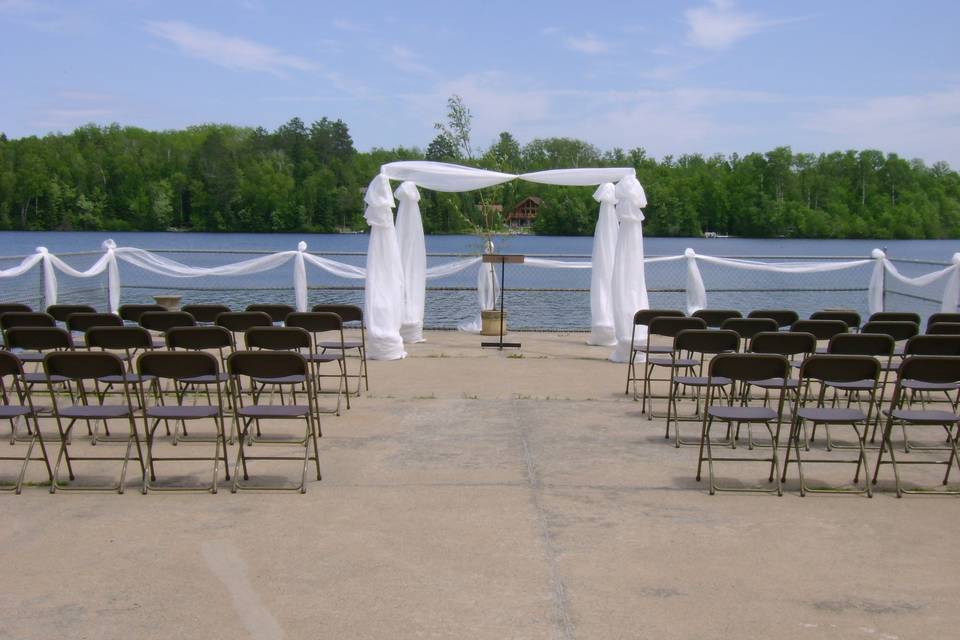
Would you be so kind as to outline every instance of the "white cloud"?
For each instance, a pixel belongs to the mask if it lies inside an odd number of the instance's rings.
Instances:
[[[286,70],[307,71],[317,68],[314,64],[302,57],[286,54],[276,49],[247,39],[225,35],[178,21],[148,22],[146,28],[149,33],[175,44],[184,54],[233,70],[266,72],[282,75]]]
[[[71,130],[81,125],[94,121],[101,122],[115,117],[116,113],[113,109],[107,108],[55,108],[41,111],[38,118],[31,125],[48,130]]]
[[[400,45],[393,45],[385,56],[385,60],[401,71],[413,74],[429,74],[434,73],[432,69],[420,61],[421,57],[410,49]]]
[[[921,157],[929,161],[946,160],[954,166],[960,166],[960,88],[918,95],[885,96],[866,99],[855,105],[834,106],[799,115],[801,129],[820,135],[830,144],[830,148],[876,148],[910,157]]]
[[[687,40],[690,44],[704,49],[717,50],[725,49],[743,39],[789,21],[766,19],[758,15],[737,10],[732,0],[711,0],[709,4],[684,11],[688,29]]]
[[[569,37],[565,39],[565,46],[569,49],[583,53],[590,54],[601,54],[609,52],[610,48],[609,43],[599,38],[592,34],[588,34],[578,37]]]

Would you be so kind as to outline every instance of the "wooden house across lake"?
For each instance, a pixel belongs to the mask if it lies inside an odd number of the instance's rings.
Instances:
[[[537,215],[539,209],[542,204],[542,198],[531,196],[525,198],[507,212],[505,220],[507,226],[514,228],[530,228]]]

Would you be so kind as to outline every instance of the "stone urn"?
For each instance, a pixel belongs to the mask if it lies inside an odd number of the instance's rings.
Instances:
[[[169,311],[177,311],[180,309],[182,296],[180,295],[165,294],[153,296],[156,303],[162,306]]]
[[[486,336],[499,336],[501,323],[501,311],[497,310],[481,310],[481,317],[482,322],[480,334]],[[507,335],[507,311],[502,311],[503,321],[503,334]]]

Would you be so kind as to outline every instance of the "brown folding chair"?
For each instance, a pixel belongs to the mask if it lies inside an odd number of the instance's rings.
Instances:
[[[636,387],[636,382],[643,379],[637,376],[636,369],[636,357],[642,353],[650,353],[667,354],[672,352],[672,345],[650,345],[649,335],[642,345],[638,346],[637,341],[638,327],[642,327],[640,334],[647,333],[650,322],[657,317],[686,317],[683,311],[670,309],[643,309],[635,312],[631,332],[631,345],[628,360],[625,394],[629,394],[632,382],[634,399],[637,400]]]
[[[848,331],[857,332],[861,324],[861,315],[855,311],[843,309],[828,309],[814,312],[810,316],[810,320],[838,320],[843,322],[847,325]]]
[[[11,490],[20,495],[29,462],[42,460],[45,464],[49,480],[52,484],[53,477],[43,438],[39,426],[37,415],[23,379],[23,368],[19,360],[9,352],[0,351],[0,414],[0,418],[9,422],[11,429],[10,444],[26,443],[25,451],[22,456],[0,456],[0,460],[15,461],[21,462],[16,481]],[[24,427],[25,435],[19,435],[17,425],[22,421]],[[40,457],[33,456],[35,445],[39,445]]]
[[[791,325],[790,331],[795,332],[811,334],[815,337],[817,342],[827,342],[837,335],[849,332],[849,326],[847,322],[837,319],[811,319],[807,320],[799,320]],[[815,350],[820,353],[827,353],[827,346],[823,345]]]
[[[88,329],[92,327],[120,327],[124,326],[123,320],[117,315],[110,313],[88,312],[79,312],[68,315],[66,322],[66,327],[71,333],[75,341],[80,340],[85,343],[85,334]]]
[[[817,345],[817,337],[809,333],[791,330],[792,331],[771,331],[761,332],[753,336],[750,346],[750,352],[782,355],[790,361],[792,370],[798,369],[806,357],[814,353]],[[754,387],[763,391],[763,401],[765,405],[769,402],[771,392],[785,389],[792,398],[786,405],[791,406],[799,389],[799,380],[791,375],[786,381],[776,378],[752,381],[741,385],[741,397],[744,403]],[[761,442],[754,442],[751,425],[747,423],[748,449],[767,446]]]
[[[828,353],[836,355],[854,355],[874,357],[878,361],[882,372],[875,396],[875,406],[872,411],[873,421],[870,442],[874,442],[880,419],[883,399],[888,382],[891,363],[895,348],[895,342],[891,336],[884,334],[860,333],[837,334],[828,344]],[[861,395],[870,389],[871,384],[869,380],[844,382],[828,381],[822,385],[821,397],[825,396],[828,389],[833,391],[832,406],[836,406],[842,394],[846,396],[848,408],[855,398],[862,406]],[[833,446],[830,436],[829,425],[825,425],[827,450]],[[842,444],[837,448],[843,448]]]
[[[870,320],[861,327],[861,333],[876,333],[885,334],[891,336],[897,345],[895,349],[895,356],[903,355],[903,346],[906,341],[920,333],[919,328],[919,323],[908,320]]]
[[[7,303],[0,303],[0,314],[11,312],[31,312],[34,310],[29,305],[21,303],[15,303],[9,302]]]
[[[74,313],[93,313],[97,310],[92,306],[84,304],[54,304],[47,307],[46,312],[53,317],[57,322],[66,323],[70,315]]]
[[[881,366],[875,357],[861,355],[835,355],[813,354],[804,361],[799,372],[800,387],[794,401],[793,418],[785,456],[781,481],[785,482],[792,448],[795,454],[800,483],[800,495],[804,496],[808,492],[839,493],[865,493],[872,498],[868,472],[868,464],[866,456],[866,436],[873,421]],[[806,441],[804,426],[808,423],[835,427],[849,426],[853,429],[858,454],[855,460],[831,458],[802,459],[800,440]],[[853,485],[858,484],[861,467],[864,472],[864,488],[852,490],[834,487],[824,488],[810,488],[806,483],[803,468],[803,463],[856,463],[856,468],[853,478]],[[813,386],[839,383],[857,383],[861,385],[860,391],[864,393],[863,383],[867,383],[866,395],[868,409],[866,413],[857,408],[826,406],[822,393],[814,393]]]
[[[284,323],[286,316],[295,311],[294,307],[284,304],[251,304],[246,307],[246,312],[263,312],[270,316],[273,323],[280,324]]]
[[[146,312],[160,312],[167,311],[167,308],[158,304],[123,304],[118,309],[118,313],[123,321],[135,324],[139,324],[140,316]]]
[[[256,311],[254,312],[225,312],[218,315],[215,321],[216,326],[220,326],[230,331],[233,339],[233,348],[237,349],[237,335],[242,335],[249,329],[255,327],[269,327],[273,326],[273,322],[270,316],[264,312]]]
[[[784,405],[788,391],[785,385],[779,390],[777,407],[734,404],[734,394],[728,394],[727,404],[713,404],[723,386],[718,382],[727,379],[733,384],[773,379],[788,380],[791,367],[789,361],[782,355],[770,354],[740,353],[716,355],[710,362],[705,411],[703,419],[696,479],[700,482],[703,462],[707,461],[711,496],[718,491],[760,492],[782,494],[778,450]],[[765,425],[770,436],[771,456],[762,458],[739,456],[728,456],[718,457],[713,455],[713,439],[710,432],[715,421],[726,422],[728,435],[732,426],[751,423]],[[765,462],[770,464],[769,482],[777,482],[773,490],[750,487],[721,487],[716,484],[714,466],[715,461]]]
[[[754,310],[748,313],[747,318],[766,318],[774,320],[777,324],[779,328],[789,327],[799,320],[799,316],[797,312],[789,309],[761,309],[759,310]]]
[[[340,415],[340,398],[342,393],[346,399],[346,408],[350,410],[350,396],[346,365],[347,342],[344,338],[343,323],[339,315],[331,312],[294,312],[287,316],[286,327],[301,328],[309,333],[311,341],[311,351],[306,357],[312,366],[317,393],[335,393],[337,397],[336,415]],[[324,391],[320,384],[323,378],[338,378],[337,392]],[[335,362],[338,366],[338,374],[321,373],[320,365]],[[359,373],[358,375],[358,392],[359,390]]]
[[[6,349],[10,349],[9,343],[6,336],[8,330],[15,327],[56,327],[56,320],[48,314],[41,312],[36,312],[10,311],[0,315],[0,330],[3,334],[4,345]],[[22,362],[35,362],[39,363],[42,359],[42,354],[27,352],[16,354]]]
[[[674,346],[674,338],[680,331],[692,329],[706,329],[706,322],[700,318],[684,317],[671,317],[661,316],[650,319],[644,354],[645,352],[644,372],[641,399],[641,412],[647,411],[648,420],[653,418],[653,397],[668,398],[669,394],[655,396],[652,389],[653,383],[658,381],[665,382],[669,385],[669,381],[678,369],[688,371],[697,366],[698,361],[675,351]],[[670,339],[670,351],[665,355],[658,355],[660,352],[654,350],[653,339],[658,336]],[[668,369],[669,375],[665,378],[653,378],[653,372],[658,367]],[[645,409],[649,399],[649,410]]]
[[[891,312],[883,311],[871,314],[868,319],[868,322],[911,322],[915,324],[919,327],[921,323],[921,317],[919,313],[911,312]]]
[[[149,378],[144,380],[135,369],[135,359],[138,354],[153,349],[154,343],[149,331],[139,326],[127,325],[125,326],[105,326],[89,327],[86,336],[88,349],[112,353],[121,359],[126,365],[126,370],[123,375],[109,375],[99,379],[96,389],[102,398],[109,394],[119,394],[118,385],[125,384],[134,385],[149,382]],[[116,438],[111,437],[108,423],[104,420],[104,437],[99,436],[99,421],[92,431],[93,445],[102,440],[116,442]],[[135,394],[138,404],[138,409],[143,409],[139,394]],[[121,436],[120,442],[125,442],[125,437]]]
[[[942,382],[938,383],[915,380],[906,380],[903,384],[902,406],[912,406],[918,402],[921,409],[938,408],[955,412],[959,410],[957,404],[960,399],[957,395],[960,391],[960,383]],[[920,355],[925,356],[960,356],[960,335],[952,334],[922,334],[909,338],[904,347],[904,357]],[[904,451],[908,454],[912,446],[905,428],[903,429]],[[938,400],[939,394],[943,394],[943,398]]]
[[[230,312],[231,310],[229,306],[221,304],[189,304],[181,307],[181,311],[188,313],[194,317],[195,321],[199,324],[214,324],[218,315],[221,313]]]
[[[52,473],[51,494],[58,490],[81,491],[115,491],[123,494],[128,464],[134,452],[142,475],[145,471],[144,461],[135,422],[135,417],[129,386],[124,377],[125,369],[123,362],[115,354],[104,352],[61,351],[46,354],[43,361],[44,370],[48,378],[52,410],[60,438],[60,448]],[[124,456],[77,456],[70,453],[72,442],[72,430],[77,420],[92,421],[121,420],[127,423],[128,431]],[[75,480],[74,464],[78,461],[105,461],[110,460],[122,461],[118,483],[106,486],[69,486],[59,482],[59,471],[61,464],[65,463],[70,481]],[[123,380],[121,398],[120,404],[107,404],[104,396],[95,392],[98,380],[107,376],[120,376]],[[79,403],[63,404],[53,390],[52,382],[56,379],[66,379],[71,381],[78,391]],[[89,392],[87,384],[93,384],[94,392]]]
[[[355,395],[359,397],[361,378],[367,391],[369,391],[369,382],[367,364],[363,309],[359,306],[346,304],[319,304],[312,307],[312,312],[325,313],[334,313],[338,315],[345,326],[356,322],[359,326],[360,334],[360,340],[344,340],[344,367],[348,370],[347,379],[356,377],[357,383]],[[357,351],[359,362],[356,375],[349,374],[349,369],[346,358],[353,349]],[[321,342],[316,347],[323,352],[337,348],[335,341],[329,343]],[[350,393],[349,386],[346,392]]]
[[[950,473],[954,464],[960,465],[958,446],[960,415],[955,411],[923,409],[916,409],[903,405],[908,382],[940,384],[960,384],[960,356],[936,356],[914,355],[905,358],[899,366],[897,384],[889,404],[883,436],[872,481],[876,485],[881,465],[888,464],[893,467],[897,497],[902,497],[906,493],[941,494],[960,494],[960,490],[908,489],[903,486],[899,467],[903,465],[945,465],[947,469],[942,481],[942,486],[947,486]],[[947,445],[912,445],[909,459],[897,460],[892,439],[892,432],[895,425],[905,428],[940,427],[945,431]],[[920,454],[933,451],[950,451],[947,460],[932,460]],[[889,460],[884,460],[884,453],[889,453]]]
[[[691,314],[691,317],[702,318],[706,323],[708,328],[719,328],[725,320],[742,317],[742,313],[737,310],[715,309],[700,309]]]
[[[934,323],[928,325],[926,333],[929,335],[960,335],[960,322],[946,322],[942,321]]]
[[[59,350],[68,351],[74,348],[70,334],[64,329],[58,327],[40,326],[15,326],[6,330],[6,341],[9,351],[23,363],[34,362],[42,362],[46,352]],[[43,384],[47,382],[47,377],[41,372],[25,372],[23,378],[28,388],[38,384]],[[58,379],[54,381],[60,383],[66,381]]]
[[[224,384],[228,382],[226,370],[226,359],[233,350],[234,344],[233,336],[229,330],[220,326],[205,325],[201,326],[171,328],[165,335],[168,349],[172,351],[201,351],[214,354],[218,360],[220,369],[215,376],[182,377],[176,381],[174,388],[177,394],[177,402],[182,404],[188,392],[193,391],[194,403],[198,401],[199,393],[204,392],[208,406],[213,402],[209,389],[211,384]],[[177,425],[173,433],[175,445],[182,426],[184,436],[188,435],[186,429],[186,422]],[[232,444],[235,431],[235,423],[231,422],[231,429],[228,435],[228,443]],[[230,394],[227,395],[228,406],[231,401]]]
[[[236,351],[228,357],[228,373],[231,379],[231,390],[236,418],[241,427],[238,439],[238,450],[232,490],[257,489],[289,490],[286,486],[245,486],[240,480],[249,481],[248,462],[255,460],[302,460],[301,484],[293,489],[305,494],[307,469],[310,460],[315,461],[317,481],[321,479],[317,443],[320,427],[313,394],[305,394],[306,404],[293,404],[279,405],[259,403],[260,395],[255,393],[254,385],[246,386],[244,380],[296,378],[309,378],[309,365],[301,354],[290,351]],[[269,438],[261,437],[257,440],[257,449],[266,445],[298,445],[303,447],[303,457],[283,456],[251,456],[247,454],[245,443],[254,424],[260,429],[262,422],[288,421],[304,421],[303,437],[294,438],[275,436]],[[314,451],[310,455],[311,444]]]
[[[699,422],[702,418],[701,406],[702,390],[712,383],[724,390],[730,383],[729,379],[711,380],[703,374],[708,356],[715,356],[724,353],[736,352],[739,348],[739,337],[735,332],[715,329],[689,329],[678,332],[674,339],[674,350],[675,358],[679,359],[684,356],[698,360],[696,371],[690,371],[688,375],[680,375],[680,368],[671,368],[672,375],[670,383],[665,438],[669,439],[672,419],[674,425],[675,445],[678,449],[682,445],[698,445],[700,440],[682,440],[680,433],[680,420]],[[677,400],[681,398],[680,386],[694,390],[695,409],[691,415],[681,417]]]
[[[156,479],[155,463],[159,461],[213,461],[213,473],[211,485],[199,489],[216,493],[220,461],[224,464],[225,480],[230,481],[227,457],[223,402],[223,381],[218,360],[211,354],[199,351],[166,351],[141,354],[137,361],[137,368],[140,375],[139,393],[141,402],[145,408],[143,415],[146,445],[146,463],[147,471],[144,475],[143,493],[153,490],[166,491],[194,491],[198,488],[177,486],[162,487],[152,484]],[[213,421],[214,435],[205,434],[183,435],[176,444],[199,442],[213,442],[215,446],[212,455],[206,457],[190,456],[157,456],[155,452],[156,446],[156,430],[161,422],[165,424],[168,435],[170,420],[177,423]],[[208,399],[212,387],[215,403],[184,405],[182,394],[176,392],[174,404],[167,403],[165,394],[155,393],[157,401],[151,405],[146,404],[147,384],[156,387],[157,380],[169,380],[175,389],[184,383],[196,386],[199,380],[204,380]]]
[[[290,351],[297,353],[306,359],[311,354],[312,342],[309,333],[303,329],[295,327],[254,327],[245,332],[244,341],[248,350]],[[302,388],[303,393],[316,397],[317,391],[312,369],[307,376],[296,375],[277,378],[255,378],[251,380],[255,402],[259,400],[260,396],[268,387],[270,391],[270,402],[274,397],[275,393],[279,392],[281,405],[286,403],[285,392],[289,389],[292,403],[297,404],[296,396],[298,389]],[[257,430],[257,438],[261,434]]]
[[[927,332],[929,333],[932,326],[938,323],[960,323],[960,313],[938,312],[930,315],[927,320]]]
[[[761,318],[732,318],[724,321],[721,325],[721,329],[734,331],[741,337],[741,351],[746,352],[751,350],[751,342],[754,336],[763,332],[773,332],[778,331],[779,327],[777,321],[771,318]]]

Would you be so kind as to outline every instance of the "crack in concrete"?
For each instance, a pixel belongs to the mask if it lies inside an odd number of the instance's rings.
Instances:
[[[530,444],[528,430],[517,417],[517,400],[511,400],[513,421],[519,435],[523,451],[523,456],[530,493],[530,499],[535,513],[544,553],[549,569],[553,603],[556,614],[556,622],[560,636],[565,640],[575,640],[574,628],[569,615],[569,604],[565,584],[559,570],[557,559],[558,553],[550,529],[547,515],[542,504],[543,485]]]

